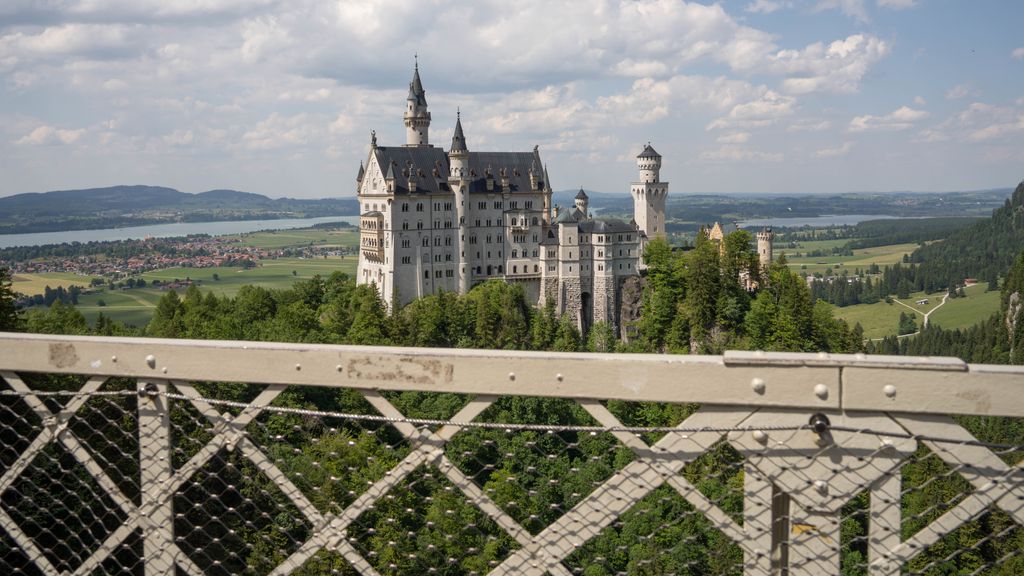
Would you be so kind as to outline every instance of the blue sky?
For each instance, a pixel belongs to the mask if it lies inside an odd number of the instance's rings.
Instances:
[[[0,194],[123,184],[166,185],[193,192],[216,188],[240,189],[273,196],[318,197],[352,195],[359,162],[366,157],[370,129],[388,146],[404,142],[402,114],[414,53],[418,53],[433,120],[431,142],[447,147],[459,107],[471,150],[529,150],[539,145],[555,186],[624,193],[635,176],[634,156],[648,140],[664,155],[663,177],[672,182],[672,194],[731,192],[797,193],[884,190],[944,191],[1014,186],[1024,175],[1024,38],[1016,29],[1024,19],[1024,2],[985,0],[726,0],[715,4],[669,0],[592,0],[588,2],[408,0],[3,0],[0,15]]]

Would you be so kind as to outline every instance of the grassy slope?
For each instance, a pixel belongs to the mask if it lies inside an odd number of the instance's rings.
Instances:
[[[965,289],[968,298],[959,298],[947,300],[947,304],[933,314],[930,318],[930,322],[937,326],[950,329],[968,327],[985,319],[1000,309],[1000,291],[985,292],[987,285],[983,283]]]
[[[92,277],[62,272],[49,272],[36,274],[20,273],[13,276],[12,281],[12,287],[15,292],[30,295],[43,294],[46,286],[55,289],[59,286],[69,287],[71,285],[77,285],[87,288]]]
[[[797,252],[804,253],[814,250],[827,250],[847,242],[846,240],[802,241],[797,248],[781,248],[776,250],[777,253],[786,253],[790,267],[795,270],[804,271],[810,274],[832,270],[836,274],[840,274],[845,268],[851,276],[859,267],[862,271],[873,263],[883,266],[902,261],[903,255],[911,252],[919,245],[911,243],[881,246],[854,250],[854,256],[848,256],[790,257]]]
[[[999,292],[985,292],[986,285],[979,284],[966,289],[967,298],[950,299],[930,317],[930,323],[950,329],[968,327],[984,319],[1000,308]],[[846,320],[851,326],[859,322],[864,329],[865,338],[879,338],[897,333],[900,312],[911,312],[908,308],[895,303],[891,304],[880,302],[873,304],[863,304],[841,308],[833,307],[835,316]],[[920,328],[923,321],[924,314],[937,307],[942,300],[942,293],[928,295],[920,292],[911,294],[910,298],[899,300],[914,309],[917,313],[916,320]],[[929,298],[929,304],[920,306],[914,303],[920,298]]]

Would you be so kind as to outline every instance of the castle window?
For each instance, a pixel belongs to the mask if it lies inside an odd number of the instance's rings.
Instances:
[[[573,267],[570,265],[568,269],[569,272],[572,272],[573,271]]]
[[[448,203],[444,203],[444,210],[449,211],[453,210],[452,209],[452,203],[450,202],[446,202]]]
[[[537,217],[533,217],[532,220],[532,224],[533,226],[537,226],[538,224],[538,219]]]
[[[405,248],[409,248],[410,246],[410,239],[406,238],[403,238],[402,241],[402,247]]]
[[[423,223],[424,222],[420,221],[417,224],[417,229],[422,230],[423,228]]]
[[[513,273],[518,273],[518,268],[517,266],[513,266]]]
[[[482,210],[486,210],[486,202],[478,202],[478,209]]]
[[[429,238],[427,237],[423,237],[422,242],[422,246],[425,247],[429,247]]]
[[[511,257],[514,258],[518,257],[517,256],[517,251],[513,249]]]
[[[497,272],[500,273],[498,274],[503,273],[503,267],[502,265],[498,265],[497,268]]]
[[[434,210],[436,211],[440,211],[440,204],[439,202],[435,202],[434,205]]]
[[[402,225],[402,229],[404,230],[408,230],[409,228],[409,223],[407,222],[403,222]]]
[[[487,219],[486,222],[486,224],[488,227],[492,225],[491,223],[492,223],[491,219]]]
[[[445,257],[445,261],[449,261],[449,263],[452,259],[452,255],[450,254],[446,254]]]
[[[441,238],[439,237],[435,237],[434,240],[434,245],[436,246],[440,246],[441,244]]]
[[[528,209],[532,209],[533,205],[533,201],[528,201],[525,201],[525,208]]]
[[[603,257],[603,250],[598,250],[597,255],[599,257]]]
[[[535,264],[534,267],[534,271],[535,273],[539,272],[539,266]]]
[[[514,209],[512,210],[518,209],[518,202],[516,201],[511,201],[510,204],[510,209]]]
[[[632,241],[632,237],[631,234],[629,235],[627,235],[627,241]]]
[[[424,207],[422,203],[417,203],[416,210],[418,212],[422,212]]]
[[[482,268],[481,266],[477,266],[476,269],[476,274],[481,274],[482,272]]]
[[[407,256],[403,256],[402,259],[402,264],[410,264],[411,262],[411,257]]]
[[[408,212],[409,207],[408,203],[403,203],[401,206],[401,211],[404,212]]]
[[[538,252],[536,249],[532,251],[532,257],[536,258],[537,256],[538,258]]]
[[[364,212],[369,212],[370,210],[369,203],[364,203]]]
[[[494,209],[501,209],[502,207],[502,202],[498,201],[495,201],[493,204]]]
[[[447,246],[451,246],[452,244],[452,239],[449,235],[448,237],[445,237],[445,245]]]
[[[451,270],[446,270],[445,273],[446,277],[451,278],[454,276],[453,271]]]
[[[429,271],[424,271],[424,277],[425,279],[429,279]]]
[[[598,271],[603,271],[604,269],[604,268],[603,264],[599,264],[598,267]]]

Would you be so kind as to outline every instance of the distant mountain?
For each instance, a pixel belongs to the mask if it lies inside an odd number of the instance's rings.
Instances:
[[[0,198],[0,234],[122,227],[169,222],[190,222],[334,216],[358,214],[358,202],[353,198],[312,199],[270,198],[257,194],[232,190],[212,190],[196,194],[187,193],[165,187],[137,185],[123,186],[20,194]]]

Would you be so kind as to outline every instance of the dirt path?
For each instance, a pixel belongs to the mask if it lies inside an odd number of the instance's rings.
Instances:
[[[932,309],[923,315],[922,328],[927,327],[929,322],[930,315],[939,309],[947,302],[949,296],[948,291],[943,297],[941,302]],[[920,314],[920,311],[898,300],[894,299],[893,301],[919,314]],[[898,339],[914,336],[919,334],[921,330],[919,330],[912,333],[900,335],[896,335]],[[874,338],[864,341],[881,341],[886,337],[881,337],[879,338]]]

